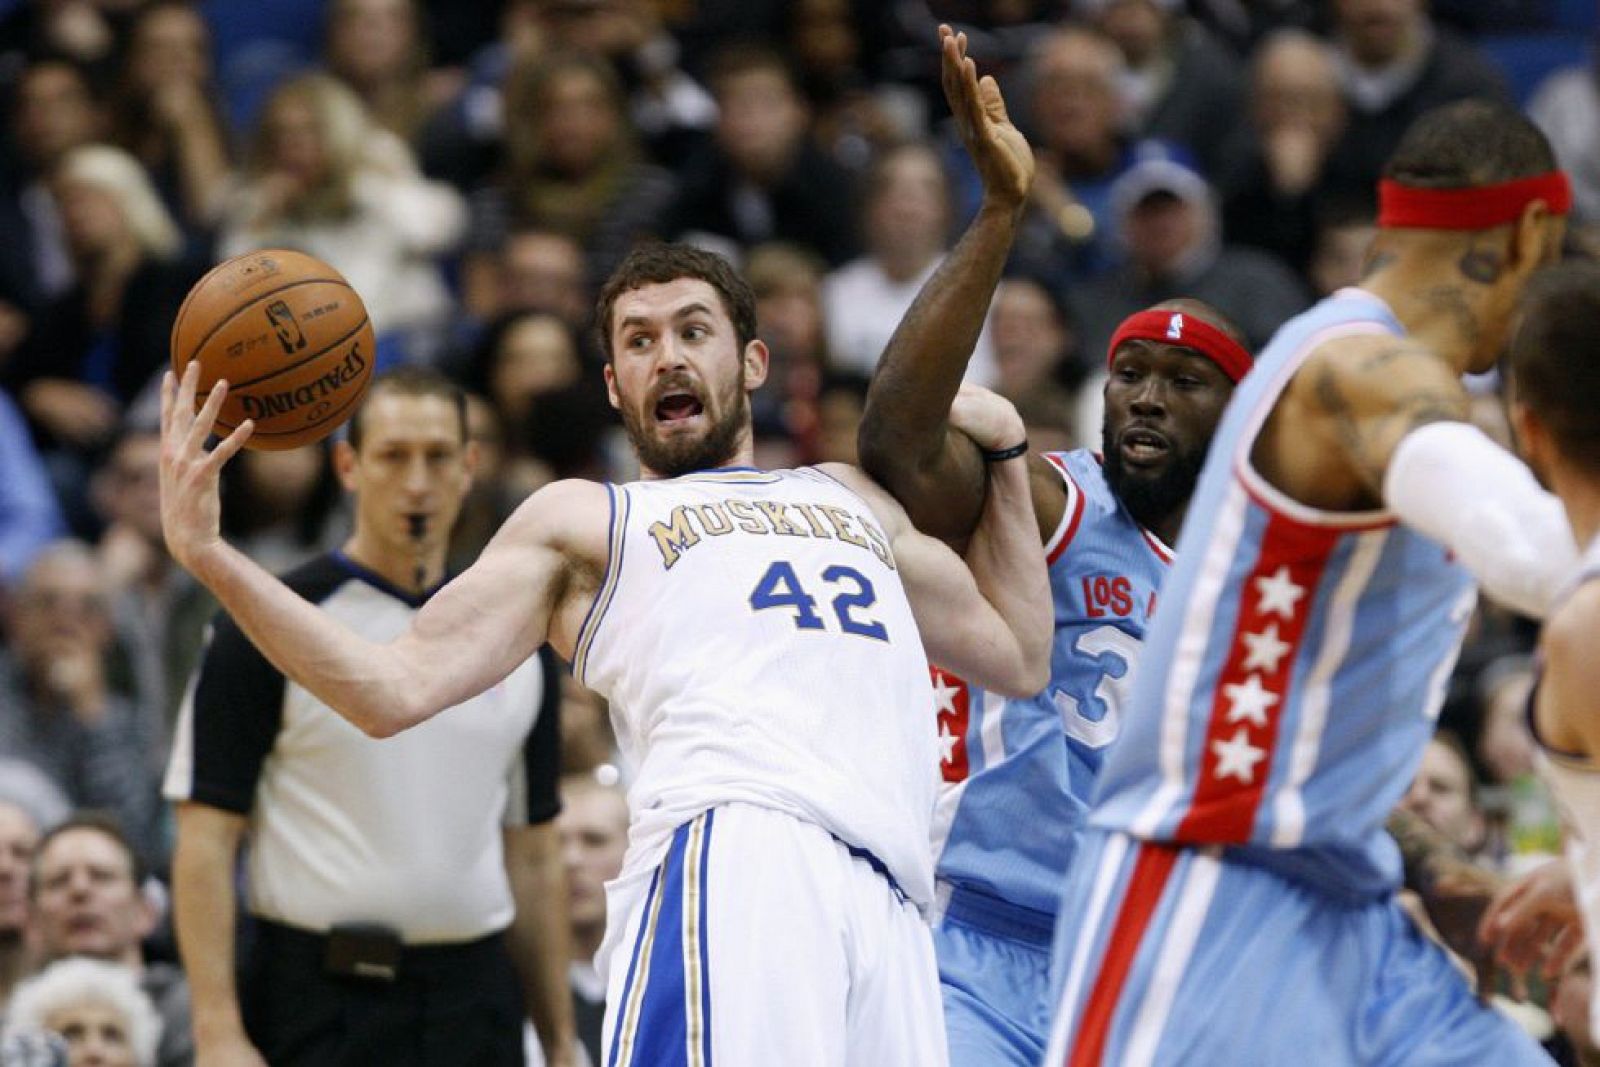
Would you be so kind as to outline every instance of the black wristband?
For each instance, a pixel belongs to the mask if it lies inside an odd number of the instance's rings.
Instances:
[[[1025,439],[1019,443],[1007,448],[996,450],[980,450],[983,460],[987,463],[998,463],[1024,455],[1029,449],[1029,442]]]

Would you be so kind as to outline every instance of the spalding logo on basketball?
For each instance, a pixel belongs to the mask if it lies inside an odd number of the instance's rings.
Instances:
[[[349,417],[372,375],[375,335],[360,297],[336,270],[315,257],[289,250],[274,249],[247,253],[216,266],[191,289],[177,315],[171,338],[172,366],[179,375],[192,359],[200,363],[199,406],[217,380],[226,378],[230,389],[219,416],[215,432],[224,436],[247,417],[256,423],[247,448],[279,450],[310,444],[328,435]]]

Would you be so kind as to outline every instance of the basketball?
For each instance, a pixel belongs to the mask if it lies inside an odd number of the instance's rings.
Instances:
[[[335,269],[315,257],[291,250],[271,249],[238,255],[213,268],[189,291],[176,317],[171,338],[172,367],[180,377],[190,360],[200,362],[197,406],[203,403],[215,382],[226,378],[229,390],[214,429],[223,437],[248,417],[256,424],[246,447],[263,450],[285,450],[316,442],[331,433],[352,413],[372,374],[375,334],[361,298]]]

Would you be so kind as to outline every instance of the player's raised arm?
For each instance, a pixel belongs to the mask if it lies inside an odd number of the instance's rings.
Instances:
[[[858,441],[862,465],[901,501],[919,528],[953,545],[962,546],[977,524],[984,499],[984,463],[969,439],[948,427],[948,414],[967,367],[1010,247],[1034,174],[1034,160],[1026,140],[1010,121],[998,87],[992,76],[979,79],[974,63],[966,54],[966,38],[941,25],[942,82],[963,141],[982,178],[984,193],[978,216],[923,289],[887,345],[869,392]]]
[[[161,498],[163,528],[171,554],[207,586],[271,663],[367,734],[389,736],[479,692],[506,675],[544,642],[571,569],[568,553],[586,550],[566,537],[596,505],[597,531],[603,538],[606,495],[601,487],[587,483],[555,483],[536,494],[509,520],[475,565],[428,601],[407,632],[388,645],[368,641],[307,602],[220,537],[218,483],[220,469],[250,434],[246,422],[209,454],[204,448],[226,389],[220,382],[197,415],[194,405],[199,365],[191,362],[180,383],[169,374],[163,382]]]
[[[961,558],[939,541],[918,532],[895,500],[855,468],[830,465],[828,470],[866,498],[888,534],[929,659],[978,684],[1009,696],[1032,696],[1048,683],[1052,634],[1052,600],[1042,545],[1036,526],[1024,453],[1005,447],[1021,441],[1022,421],[1010,404],[990,391],[964,386],[953,416],[982,450],[995,455],[1010,452],[1009,458],[992,461],[980,519]]]

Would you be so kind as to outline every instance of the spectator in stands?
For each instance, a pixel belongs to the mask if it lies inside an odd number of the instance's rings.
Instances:
[[[1487,822],[1478,802],[1477,785],[1468,755],[1460,740],[1452,733],[1442,730],[1437,732],[1426,748],[1411,787],[1401,802],[1401,807],[1417,816],[1430,827],[1441,834],[1467,858],[1478,859],[1487,845]]]
[[[811,111],[815,139],[835,162],[855,173],[865,168],[878,153],[919,134],[926,127],[926,103],[912,88],[885,80],[869,83],[864,65],[872,58],[860,27],[860,7],[849,0],[800,0],[782,5],[786,9],[785,48],[794,61],[802,89]]]
[[[428,120],[455,87],[455,79],[442,74],[430,76],[429,55],[422,10],[416,0],[334,0],[328,5],[325,60],[329,72],[342,81],[362,99],[373,122],[411,145],[416,145]]]
[[[588,279],[597,285],[641,238],[656,234],[677,186],[668,172],[643,159],[628,121],[621,85],[607,66],[583,55],[554,55],[518,64],[507,77],[504,92],[507,119],[503,171],[498,181],[474,194],[474,230],[480,235],[502,234],[514,228],[533,227],[569,235],[586,250]]]
[[[952,206],[950,186],[937,151],[927,144],[911,143],[891,150],[876,161],[866,180],[863,220],[866,254],[829,274],[823,286],[823,302],[831,368],[868,377],[907,309],[944,257],[950,238]],[[993,377],[993,353],[987,330],[980,336],[972,363],[973,377],[982,382]]]
[[[1595,62],[1585,66],[1569,68],[1555,72],[1538,86],[1528,106],[1529,117],[1539,126],[1550,140],[1560,166],[1567,172],[1572,184],[1575,218],[1586,223],[1600,222],[1600,79]]]
[[[1220,239],[1216,204],[1210,187],[1198,173],[1174,158],[1153,154],[1136,163],[1114,186],[1112,196],[1129,259],[1128,265],[1087,286],[1068,292],[1087,352],[1105,352],[1116,325],[1129,314],[1162,301],[1184,296],[1208,303],[1240,327],[1253,350],[1263,346],[1280,324],[1305,307],[1305,296],[1297,279],[1281,262],[1259,250],[1226,246]]]
[[[160,526],[159,473],[160,437],[155,428],[128,421],[95,475],[92,494],[98,515],[106,525],[96,548],[118,647],[127,656],[136,708],[146,717],[140,729],[146,740],[146,756],[153,773],[164,765],[181,694],[197,656],[214,603],[204,588],[169,556]]]
[[[39,550],[64,533],[62,517],[46,471],[35,448],[22,413],[4,390],[0,390],[0,593],[18,581]]]
[[[30,811],[12,801],[0,799],[0,1019],[6,1015],[7,1004],[16,985],[30,970],[29,952],[25,939],[28,913],[28,884],[34,853],[38,844],[40,829]]]
[[[797,462],[811,463],[817,450],[817,396],[829,363],[823,299],[825,264],[815,253],[795,244],[775,242],[752,248],[744,274],[754,293],[758,336],[765,342],[770,353],[766,386],[750,395],[753,423],[757,435],[784,435],[793,443]]]
[[[1080,6],[1093,13],[1098,25],[1121,49],[1126,65],[1121,87],[1130,128],[1139,136],[1158,138],[1185,146],[1201,163],[1205,173],[1214,174],[1222,160],[1227,138],[1244,104],[1244,86],[1234,54],[1201,23],[1184,15],[1180,0],[1090,0]]]
[[[1363,274],[1374,236],[1377,231],[1374,207],[1368,202],[1358,204],[1331,199],[1322,203],[1316,213],[1315,234],[1311,260],[1307,270],[1307,278],[1316,297],[1325,297],[1344,287],[1358,284]]]
[[[170,325],[197,271],[184,257],[181,234],[139,163],[120,149],[92,144],[74,149],[61,159],[51,183],[77,276],[74,286],[42,310],[6,374],[50,460],[52,476],[73,528],[82,534],[91,526],[86,510],[87,477],[94,453],[110,441],[123,413],[169,363]]]
[[[858,465],[857,436],[864,409],[869,379],[849,372],[829,374],[822,383],[817,402],[818,409],[817,462],[834,462]]]
[[[309,73],[280,85],[264,108],[242,183],[229,198],[218,237],[218,254],[229,256],[256,248],[280,246],[299,248],[331,263],[361,294],[379,337],[380,361],[429,358],[437,353],[453,306],[436,258],[453,250],[465,229],[466,211],[455,191],[422,178],[404,142],[373,124],[355,93],[330,76]]]
[[[519,227],[492,244],[469,254],[463,262],[462,297],[464,313],[481,324],[509,312],[542,311],[557,314],[577,330],[586,330],[593,308],[583,248],[573,237],[550,230]]]
[[[158,1044],[163,1033],[162,1021],[150,999],[127,968],[96,960],[76,959],[59,961],[19,986],[5,1028],[5,1037],[44,1032],[61,1036],[69,1054],[61,1067],[165,1067],[173,1061],[157,1057]]]
[[[142,944],[158,922],[158,911],[145,892],[146,870],[115,820],[85,812],[46,832],[37,849],[31,881],[31,933],[44,960],[53,962],[72,957],[85,957],[115,965],[136,978],[139,987],[148,996],[161,1023],[155,1067],[187,1067],[194,1062],[194,1047],[190,1033],[189,987],[181,971],[171,964],[145,961]]]
[[[1405,130],[1424,112],[1446,103],[1470,97],[1506,98],[1507,90],[1498,69],[1471,45],[1435,25],[1428,14],[1426,0],[1334,0],[1335,42],[1342,85],[1351,118],[1329,164],[1329,185],[1345,195],[1368,195]]]
[[[1223,204],[1224,230],[1228,240],[1269,251],[1298,272],[1307,272],[1314,251],[1317,208],[1323,197],[1323,176],[1331,152],[1341,136],[1346,116],[1334,53],[1330,45],[1303,30],[1281,30],[1264,40],[1254,58],[1248,124],[1236,123],[1226,143],[1216,182]]]
[[[223,530],[232,542],[258,563],[276,573],[295,568],[337,544],[348,528],[338,507],[341,495],[329,458],[330,446],[325,443],[278,451],[247,450],[239,455],[222,487]],[[191,671],[195,660],[191,658],[186,666]]]
[[[6,288],[0,295],[31,313],[66,291],[73,281],[73,269],[59,213],[48,183],[61,160],[73,149],[99,140],[106,130],[106,117],[84,70],[65,59],[36,59],[23,70],[14,89],[11,131],[19,166],[5,177],[4,229],[14,237],[0,245],[0,279]]]
[[[231,174],[227,132],[219,105],[212,59],[210,32],[197,7],[185,0],[157,0],[140,9],[133,24],[118,89],[112,104],[115,140],[150,172],[170,212],[192,233],[209,231]]]
[[[102,576],[92,552],[80,542],[62,541],[43,551],[28,571],[12,603],[9,650],[0,664],[0,751],[19,756],[41,768],[77,806],[115,811],[143,857],[154,858],[158,852],[158,800],[145,755],[150,749],[142,710],[112,690],[106,673],[112,630]]]
[[[569,978],[578,1033],[592,1064],[601,1064],[601,1030],[605,1006],[605,984],[593,966],[604,933],[606,913],[605,883],[620,875],[627,843],[628,811],[624,792],[614,781],[615,769],[604,765],[595,771],[564,776],[561,783],[562,811],[556,822],[566,871],[572,955]],[[602,781],[601,773],[609,771],[613,781]]]
[[[808,112],[791,69],[778,53],[747,45],[735,45],[718,55],[710,78],[719,108],[715,141],[684,166],[679,198],[668,217],[667,235],[683,239],[716,242],[737,261],[740,249],[771,240],[785,240],[812,248],[836,267],[849,259],[857,247],[850,176],[823,154],[810,138]]]
[[[631,123],[644,140],[651,158],[675,169],[685,161],[717,119],[717,104],[680,66],[680,48],[676,40],[663,30],[655,5],[647,0],[522,0],[508,4],[507,18],[519,7],[531,8],[548,53],[557,55],[575,52],[600,57],[612,67],[624,86]]]
[[[1118,87],[1126,68],[1120,49],[1104,35],[1083,26],[1068,26],[1040,37],[1030,55],[1025,73],[1028,82],[1033,144],[1037,170],[1012,258],[1037,275],[1075,283],[1106,271],[1117,259],[1109,191],[1113,181],[1131,163],[1131,150],[1123,131],[1126,110]],[[971,162],[961,162],[965,173],[971,173]]]
[[[1076,412],[1075,390],[1087,378],[1087,369],[1075,356],[1075,344],[1064,304],[1048,285],[1027,275],[1010,275],[999,283],[992,303],[989,322],[996,362],[995,390],[1015,404],[1029,426],[1042,423],[1071,438],[1075,434]]]

